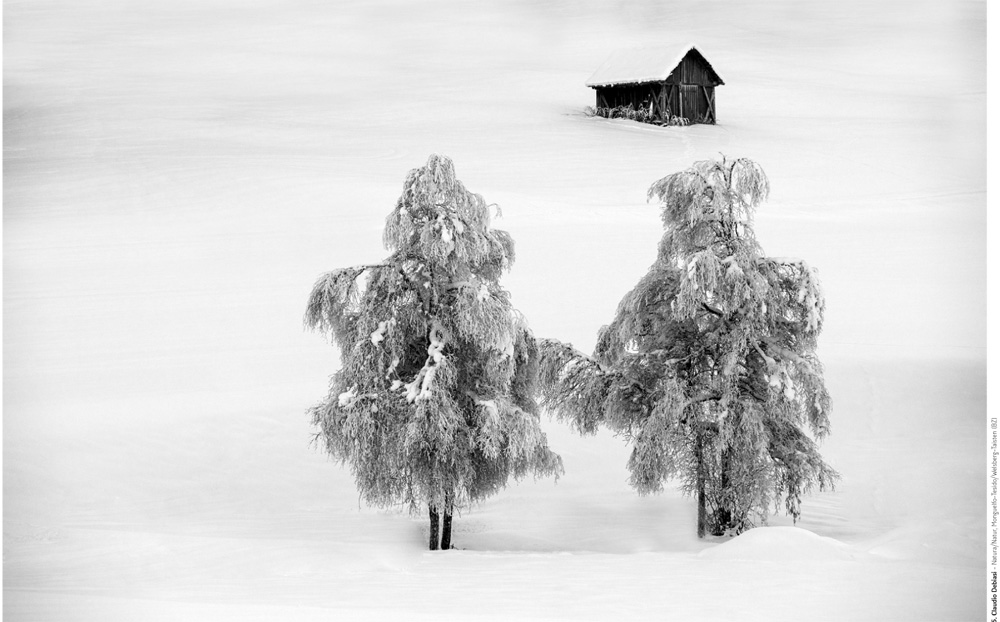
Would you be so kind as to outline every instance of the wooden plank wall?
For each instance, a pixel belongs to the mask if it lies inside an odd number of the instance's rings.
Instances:
[[[699,55],[689,52],[674,71],[667,77],[667,82],[673,84],[694,84],[704,86],[717,86],[719,83],[713,78],[712,71]]]

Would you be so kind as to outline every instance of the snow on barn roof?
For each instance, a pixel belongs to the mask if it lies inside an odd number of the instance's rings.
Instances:
[[[705,58],[692,44],[678,48],[667,49],[659,47],[651,47],[619,50],[612,53],[585,83],[589,87],[607,86],[614,84],[652,82],[665,80],[690,51],[694,50],[700,57]]]

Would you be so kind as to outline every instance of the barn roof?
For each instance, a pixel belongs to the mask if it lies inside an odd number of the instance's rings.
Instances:
[[[612,53],[587,81],[586,86],[593,87],[632,83],[655,82],[665,80],[680,63],[689,52],[693,51],[701,57],[722,84],[722,79],[703,55],[692,44],[678,48],[668,48],[654,47],[618,50]]]

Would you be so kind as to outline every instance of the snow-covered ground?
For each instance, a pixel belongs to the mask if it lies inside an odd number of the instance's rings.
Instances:
[[[612,620],[974,620],[986,614],[986,335],[985,2],[766,1],[762,2],[351,1],[263,0],[8,0],[4,2],[3,375],[3,614],[9,620]],[[557,422],[546,421],[551,446],[565,458],[564,478],[516,484],[456,519],[456,552],[426,552],[424,519],[361,506],[349,472],[313,448],[305,409],[322,397],[337,362],[335,349],[300,324],[309,288],[322,271],[383,258],[380,231],[409,171],[435,152],[451,156],[464,185],[503,208],[497,225],[513,233],[519,258],[504,282],[536,332],[591,351],[598,329],[653,260],[661,222],[644,195],[652,181],[719,153],[756,159],[771,178],[772,198],[759,212],[755,229],[768,255],[802,257],[820,270],[829,306],[821,350],[834,403],[833,432],[822,452],[844,478],[837,491],[810,496],[798,526],[782,516],[731,541],[695,538],[695,503],[673,491],[641,499],[626,486],[627,446],[608,434],[581,439]],[[727,82],[716,91],[720,125],[665,129],[583,116],[594,96],[582,83],[616,47],[694,42]]]

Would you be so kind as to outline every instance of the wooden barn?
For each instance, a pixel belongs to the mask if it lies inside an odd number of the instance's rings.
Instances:
[[[585,85],[596,90],[596,105],[598,109],[611,109],[622,105],[645,110],[650,119],[667,121],[672,117],[684,117],[691,123],[717,123],[715,87],[725,83],[703,55],[693,45],[674,50],[650,49],[621,50],[612,54],[591,76]]]

